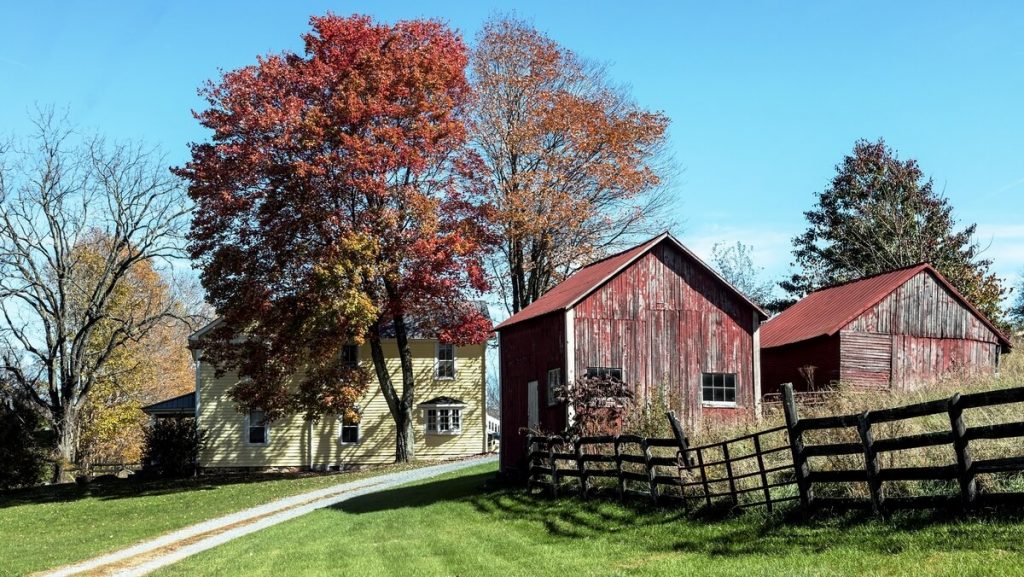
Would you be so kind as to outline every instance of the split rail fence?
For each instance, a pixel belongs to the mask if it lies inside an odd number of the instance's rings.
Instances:
[[[671,412],[667,415],[673,432],[673,438],[648,438],[632,435],[592,436],[568,439],[557,436],[526,436],[530,486],[547,488],[555,497],[560,491],[577,489],[584,498],[596,489],[615,491],[620,498],[640,495],[655,502],[680,501],[685,507],[722,505],[734,507],[765,506],[770,512],[775,504],[798,500],[802,507],[820,506],[865,507],[876,513],[902,508],[931,508],[956,506],[967,511],[977,506],[1024,502],[1024,494],[992,491],[979,495],[977,476],[984,474],[1024,474],[1024,418],[1008,423],[969,427],[963,411],[1024,402],[1024,387],[953,396],[949,398],[898,407],[839,416],[800,418],[792,386],[783,384],[782,401],[786,424],[711,444],[691,447],[682,427]],[[944,446],[949,446],[949,462],[917,466],[882,467],[880,456],[892,452]],[[931,432],[877,437],[879,426],[934,415],[948,416],[948,428]],[[953,483],[957,489],[946,494],[886,497],[886,483],[896,481],[925,481]],[[1022,454],[982,459],[973,459],[971,443],[988,439],[1017,439]],[[827,495],[849,495],[855,492],[834,489],[845,484],[866,485],[865,498]],[[857,438],[849,442],[810,442],[824,431],[829,438]],[[820,458],[833,459],[833,466],[814,465]],[[1024,417],[1024,407],[1012,414]]]

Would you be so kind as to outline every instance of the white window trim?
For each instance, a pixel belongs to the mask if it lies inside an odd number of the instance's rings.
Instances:
[[[352,425],[344,425],[344,416],[339,416],[338,421],[339,429],[337,439],[338,444],[344,446],[355,446],[361,444],[362,440],[361,422],[355,424],[357,431],[357,440],[354,442],[347,442],[343,440],[343,430],[345,426],[354,426]]]
[[[263,425],[265,429],[265,441],[262,443],[254,443],[249,441],[250,437],[250,427],[251,411],[247,411],[244,416],[244,426],[243,433],[245,445],[256,447],[264,447],[270,445],[271,435],[271,423],[267,422]]]
[[[712,408],[736,408],[739,406],[737,401],[727,402],[729,401],[706,401],[703,397],[703,380],[702,380],[700,388],[701,394],[701,402],[702,406]],[[738,373],[721,373],[709,371],[705,371],[701,373],[702,379],[704,374],[710,374],[714,375],[719,374],[723,375],[728,374],[734,375],[735,391],[735,395],[738,399],[740,389]]]
[[[435,341],[434,369],[433,374],[434,380],[449,381],[457,380],[458,375],[458,362],[457,347],[453,344],[444,346],[452,346],[452,368],[453,376],[439,376],[440,361],[439,354],[440,348],[443,344],[438,341]]]
[[[427,405],[423,406],[424,433],[427,435],[448,436],[454,436],[461,435],[464,429],[463,424],[464,415],[463,411],[467,406],[463,404],[439,404],[435,405]],[[433,410],[438,410],[440,409],[455,410],[459,411],[459,430],[438,431],[429,429],[429,424],[428,411]]]

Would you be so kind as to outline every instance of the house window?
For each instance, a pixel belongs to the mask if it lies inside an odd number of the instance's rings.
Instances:
[[[735,373],[702,373],[702,403],[709,405],[724,405],[735,406],[736,402],[736,391],[737,389]]]
[[[547,375],[547,403],[549,407],[558,404],[559,400],[556,396],[557,390],[562,384],[561,373],[560,367],[548,370]]]
[[[446,344],[438,343],[436,350],[436,378],[441,379],[454,379],[456,375],[455,368],[455,346],[452,344]]]
[[[347,344],[342,347],[341,354],[341,359],[344,366],[351,368],[358,367],[359,361],[359,349],[358,345],[351,344]]]
[[[340,419],[341,423],[341,428],[339,440],[342,444],[357,444],[360,440],[360,427],[359,422],[353,422],[349,419],[343,417]]]
[[[457,434],[461,432],[461,408],[449,407],[451,408],[430,408],[426,410],[426,432],[434,434]]]
[[[260,410],[252,410],[248,413],[246,426],[247,428],[247,443],[254,445],[266,445],[269,441],[269,424],[266,419],[265,413]]]
[[[586,374],[587,378],[592,378],[613,379],[621,382],[623,380],[622,369],[617,367],[588,367]]]

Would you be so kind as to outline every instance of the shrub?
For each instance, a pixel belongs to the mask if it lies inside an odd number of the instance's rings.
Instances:
[[[168,477],[190,476],[196,473],[199,453],[205,441],[205,431],[198,429],[194,418],[184,418],[180,419],[157,419],[147,428],[143,461],[143,472],[149,475]]]
[[[40,422],[40,417],[33,407],[16,396],[4,394],[0,390],[0,440],[0,478],[0,489],[6,489],[37,484],[42,478],[45,452],[38,441],[37,434]]]

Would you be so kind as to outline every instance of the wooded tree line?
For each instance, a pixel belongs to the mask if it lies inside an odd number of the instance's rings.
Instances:
[[[297,413],[311,420],[339,414],[358,421],[357,403],[372,382],[377,381],[397,426],[396,461],[414,459],[411,426],[417,391],[408,339],[415,332],[435,332],[443,342],[461,344],[485,342],[492,326],[471,300],[491,293],[513,314],[583,266],[668,226],[675,211],[674,162],[667,151],[668,117],[638,105],[602,64],[588,61],[518,18],[496,17],[487,22],[471,46],[444,23],[426,19],[383,24],[363,16],[328,16],[312,17],[302,53],[274,53],[208,82],[199,90],[206,104],[194,116],[213,136],[190,146],[190,160],[169,172],[160,157],[140,146],[74,138],[64,126],[45,114],[30,145],[4,149],[0,178],[0,291],[5,407],[32,406],[53,433],[57,477],[68,464],[139,454],[140,404],[192,389],[186,335],[196,322],[195,296],[180,291],[169,274],[173,261],[189,257],[221,322],[203,338],[204,359],[240,378],[230,393],[239,410],[262,409],[270,420]],[[779,300],[743,243],[716,246],[712,260],[723,274],[754,299],[777,310],[817,287],[928,260],[986,313],[998,320],[1003,289],[974,239],[974,225],[959,226],[948,203],[913,160],[902,160],[881,140],[857,142],[806,216],[809,228],[794,240],[795,274],[781,283],[788,297]],[[368,342],[373,360],[365,370],[342,363],[341,346]],[[388,370],[384,341],[394,338],[401,366],[396,377]]]

